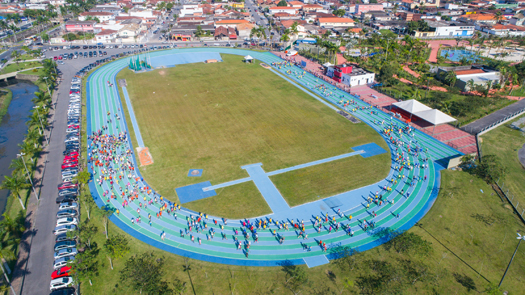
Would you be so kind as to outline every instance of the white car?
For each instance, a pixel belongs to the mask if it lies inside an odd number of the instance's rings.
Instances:
[[[65,256],[67,257],[60,258],[55,260],[53,266],[53,267],[55,270],[65,266],[70,263],[73,263],[75,259],[75,256]]]
[[[62,278],[53,279],[50,283],[50,290],[53,291],[62,288],[67,287],[73,284],[73,280],[72,277],[68,276],[66,277],[60,277]]]
[[[78,223],[77,218],[71,217],[66,217],[62,218],[59,218],[56,223],[56,225],[57,227],[63,225],[77,225]]]
[[[62,249],[54,253],[54,259],[62,258],[65,257],[69,256],[73,256],[77,254],[77,252],[76,248],[65,248],[67,249]]]
[[[59,205],[59,210],[72,209],[76,209],[78,208],[78,204],[75,202],[64,202]]]
[[[73,231],[77,229],[76,225],[61,225],[56,227],[53,232],[56,236],[57,235],[69,232],[69,231]]]

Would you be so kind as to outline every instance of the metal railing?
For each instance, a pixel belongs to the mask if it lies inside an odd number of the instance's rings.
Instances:
[[[499,178],[495,183],[498,188],[500,192],[497,191],[498,195],[501,192],[503,195],[511,205],[513,207],[514,211],[519,217],[524,224],[525,224],[525,220],[523,216],[525,212],[525,208],[521,208],[521,213],[519,210],[519,202],[518,200],[509,189],[505,186],[504,181],[500,186],[499,182]]]

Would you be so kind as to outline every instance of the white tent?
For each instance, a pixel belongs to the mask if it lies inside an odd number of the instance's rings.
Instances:
[[[328,62],[327,62],[324,64],[322,65],[327,68],[331,66],[332,66],[334,65]]]
[[[425,105],[413,99],[410,100],[393,103],[393,105],[409,113],[414,114],[417,112],[432,110],[432,109]]]
[[[249,63],[253,62],[253,57],[252,57],[249,55],[248,55],[244,57],[244,60],[246,63],[251,62]]]
[[[434,125],[438,125],[451,122],[456,121],[456,119],[438,110],[434,109],[430,109],[428,110],[412,113],[416,116]]]

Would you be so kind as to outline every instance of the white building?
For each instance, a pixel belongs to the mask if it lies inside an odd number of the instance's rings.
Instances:
[[[432,21],[427,21],[429,27],[434,28],[435,32],[434,37],[469,37],[473,36],[475,29],[475,25],[467,25],[466,23],[458,22],[433,21]]]
[[[196,4],[191,4],[189,5],[183,5],[182,9],[180,11],[179,17],[189,16],[196,15],[202,15],[203,13],[203,9]]]
[[[350,86],[354,86],[365,85],[373,83],[375,79],[375,74],[354,66],[347,66],[343,65],[341,66],[331,66],[327,68],[326,74],[330,77],[336,81],[344,84]]]

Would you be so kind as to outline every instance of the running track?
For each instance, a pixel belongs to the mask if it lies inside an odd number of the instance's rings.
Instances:
[[[122,209],[121,188],[117,185],[113,187],[117,198],[108,200],[102,197],[103,191],[110,189],[105,182],[102,187],[91,181],[89,186],[96,203],[100,207],[107,205],[120,210],[120,215],[113,214],[109,219],[116,225],[139,240],[169,252],[195,259],[225,264],[256,266],[275,266],[284,260],[289,260],[295,264],[306,264],[310,267],[326,263],[335,257],[330,248],[341,245],[357,248],[361,251],[367,250],[386,242],[373,234],[385,227],[397,230],[407,230],[423,217],[431,207],[437,196],[440,179],[439,172],[448,158],[463,155],[458,151],[417,130],[416,137],[421,147],[428,148],[428,153],[421,153],[430,160],[426,169],[403,170],[404,180],[417,176],[428,176],[427,181],[420,181],[411,188],[409,182],[399,181],[395,184],[390,181],[399,174],[394,170],[395,163],[386,179],[374,184],[329,198],[341,201],[343,205],[339,207],[344,213],[342,217],[335,214],[322,200],[294,207],[284,212],[274,213],[260,218],[283,221],[304,220],[308,239],[299,238],[291,227],[289,231],[278,230],[279,234],[285,237],[285,241],[281,246],[269,230],[258,230],[259,240],[257,244],[250,237],[251,245],[248,259],[234,244],[234,229],[240,229],[241,220],[230,220],[224,225],[220,217],[209,216],[208,229],[215,230],[215,238],[207,240],[206,236],[209,232],[194,233],[195,243],[191,241],[189,235],[180,238],[180,230],[186,228],[186,216],[197,214],[185,208],[177,211],[178,218],[165,214],[159,219],[155,218],[161,204],[150,205],[147,209],[141,208],[142,223],[133,225],[129,219],[137,217],[138,200],[130,202],[130,206]],[[129,58],[124,58],[102,66],[91,74],[87,80],[87,130],[88,134],[106,124],[106,113],[111,111],[113,122],[105,134],[116,134],[128,128],[117,87],[107,87],[107,80],[117,85],[115,78],[118,72],[129,65]],[[318,100],[343,108],[339,104],[341,100],[350,100],[355,98],[308,73],[302,74],[302,69],[293,66],[281,67],[273,67],[273,71],[303,90],[307,89],[318,96]],[[193,48],[151,52],[150,58],[188,52],[215,52],[245,56],[249,55],[270,65],[283,60],[273,54],[225,48]],[[323,213],[338,217],[337,221],[351,226],[355,236],[351,237],[342,230],[329,232],[324,227],[319,234],[313,227],[313,215],[323,217]],[[380,111],[372,116],[369,110],[358,110],[352,114],[369,125],[381,134],[382,126],[376,122],[393,120],[399,127],[405,125],[401,122]],[[386,199],[395,203],[387,203],[378,208],[373,202],[368,210],[365,206],[367,196],[371,196],[385,185],[392,187],[392,191],[382,193]],[[362,225],[364,218],[370,222],[372,210],[377,213],[375,230],[364,231]],[[321,239],[330,249],[324,253],[317,243]],[[313,86],[325,83],[329,91],[321,91]],[[396,149],[385,136],[393,156]],[[401,190],[410,192],[410,198],[399,195]],[[364,101],[356,100],[359,106],[369,106]],[[151,212],[153,224],[149,225],[147,216]],[[224,230],[214,224],[211,220],[217,220],[219,225],[223,224]],[[242,242],[246,241],[239,231],[238,239]],[[304,250],[303,245],[311,246],[311,251]],[[119,113],[120,121],[113,117],[114,113]],[[128,148],[133,149],[130,138],[128,138]],[[227,239],[221,239],[221,233],[226,233]],[[413,156],[409,156],[412,163],[417,162]],[[89,172],[93,174],[92,165],[88,165]],[[96,176],[100,176],[100,170],[96,167]],[[166,232],[166,237],[163,241],[160,235]],[[197,238],[202,239],[202,245],[197,244]],[[122,183],[135,181],[125,178]],[[406,140],[408,136],[403,136],[402,140]],[[136,168],[136,159],[132,157]],[[349,221],[349,214],[354,217]],[[395,218],[399,212],[400,218]],[[274,224],[271,229],[277,229]],[[141,176],[137,168],[136,173]]]

